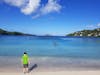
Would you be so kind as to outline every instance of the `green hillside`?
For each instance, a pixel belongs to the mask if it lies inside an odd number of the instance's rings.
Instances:
[[[1,29],[0,30],[0,35],[29,35],[31,34],[26,34],[19,32],[15,32],[17,31],[12,32]]]
[[[90,30],[84,30],[75,32],[67,35],[68,36],[80,36],[93,37],[100,37],[100,28],[96,28],[98,29]]]

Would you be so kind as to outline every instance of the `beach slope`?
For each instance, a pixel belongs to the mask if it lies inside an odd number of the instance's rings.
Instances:
[[[100,71],[58,71],[54,72],[33,72],[26,74],[25,75],[100,75]],[[0,75],[24,75],[23,73],[0,73]]]

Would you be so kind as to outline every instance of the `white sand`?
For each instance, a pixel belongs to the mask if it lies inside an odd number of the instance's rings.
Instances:
[[[0,73],[0,75],[100,75],[100,71],[59,71],[55,72],[32,72],[27,74],[19,73]]]
[[[42,58],[35,58],[31,59],[31,63],[30,66],[33,66],[36,62],[37,66],[37,67],[33,69],[30,73],[26,74],[23,74],[22,71],[22,67],[20,58],[12,58],[10,57],[9,61],[8,59],[7,61],[8,57],[1,57],[0,60],[0,75],[100,75],[100,60],[81,60],[81,61],[77,59],[78,60],[74,59],[65,59],[67,60],[63,59],[55,59],[57,60],[50,58],[44,58],[46,59]]]

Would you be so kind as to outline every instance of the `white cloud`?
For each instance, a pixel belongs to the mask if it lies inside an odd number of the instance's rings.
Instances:
[[[24,4],[26,0],[4,0],[4,2],[13,6],[20,7]]]
[[[41,0],[4,0],[4,2],[13,6],[19,7],[22,13],[27,14],[25,15],[29,15],[34,12],[35,12],[38,7],[39,7],[40,3]]]
[[[93,25],[86,25],[86,28],[96,28],[100,27],[100,23]]]
[[[59,12],[60,11],[62,7],[57,1],[58,0],[48,0],[48,3],[42,8],[41,9],[42,14],[47,14],[53,12]]]
[[[35,12],[36,15],[31,18],[36,18],[40,16],[48,14],[54,12],[60,12],[60,11],[62,7],[59,3],[58,0],[48,0],[48,2],[42,7],[41,1],[43,0],[1,0],[4,2],[8,4],[19,8],[21,12],[25,14],[25,15],[29,15],[33,14],[33,16]]]
[[[100,27],[100,23],[98,23],[97,26]]]
[[[85,27],[90,28],[94,28],[96,26],[92,25],[88,25]]]
[[[26,6],[21,9],[21,13],[22,12],[27,15],[28,15],[35,12],[38,8],[40,5],[41,0],[29,0],[29,1],[26,5]]]
[[[37,14],[33,16],[32,19],[35,19],[41,16],[40,14]]]

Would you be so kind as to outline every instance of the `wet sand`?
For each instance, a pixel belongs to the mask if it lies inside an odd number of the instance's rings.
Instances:
[[[29,64],[30,73],[27,75],[33,75],[31,74],[38,75],[56,75],[54,74],[61,75],[83,75],[81,74],[86,75],[84,74],[89,75],[99,75],[100,73],[100,60],[96,59],[95,60],[93,59],[87,60],[89,59],[85,60],[87,59],[78,59],[66,58],[62,58],[46,57],[30,57],[30,66]],[[22,68],[21,58],[19,57],[4,57],[0,56],[0,75],[23,75]]]

